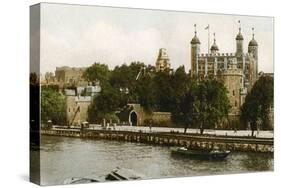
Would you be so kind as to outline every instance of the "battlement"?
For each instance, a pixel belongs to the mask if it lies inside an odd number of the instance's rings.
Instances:
[[[84,71],[87,69],[84,67],[75,67],[63,66],[61,67],[56,67],[56,71]]]
[[[236,54],[234,53],[218,53],[214,54],[208,53],[200,53],[202,54],[198,54],[197,57],[236,57]]]

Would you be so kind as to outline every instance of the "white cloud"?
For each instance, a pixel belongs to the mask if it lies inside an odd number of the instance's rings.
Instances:
[[[78,35],[76,39],[72,39],[72,41],[76,41],[76,43],[69,41],[69,39],[58,38],[45,31],[42,32],[42,70],[50,69],[54,70],[56,66],[88,66],[94,62],[106,63],[112,68],[125,62],[129,63],[132,61],[142,61],[153,65],[157,57],[158,49],[166,45],[161,37],[161,33],[157,30],[153,28],[142,30],[136,32],[126,31],[120,27],[107,24],[103,22],[100,22]]]
[[[198,36],[201,42],[201,52],[206,54],[208,37],[207,32],[204,28],[210,23],[210,39],[211,45],[213,40],[212,32],[216,32],[217,43],[222,53],[231,53],[235,51],[235,37],[238,31],[237,19],[242,21],[242,31],[244,38],[244,51],[247,52],[248,43],[251,39],[251,27],[255,26],[256,39],[259,44],[259,69],[265,72],[273,72],[273,28],[272,19],[260,17],[251,17],[226,15],[171,12],[141,10],[100,8],[87,6],[62,6],[48,5],[43,9],[42,16],[41,43],[41,72],[54,71],[56,66],[75,66],[77,67],[88,66],[95,62],[107,63],[111,69],[115,66],[133,61],[141,61],[147,64],[154,64],[156,60],[159,48],[166,48],[173,68],[184,65],[187,72],[190,67],[190,41],[194,35],[194,31],[193,24],[197,24]]]

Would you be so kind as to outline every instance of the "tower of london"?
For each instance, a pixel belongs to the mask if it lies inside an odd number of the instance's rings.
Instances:
[[[218,45],[214,34],[213,44],[210,48],[210,53],[201,53],[200,50],[201,43],[197,34],[195,24],[195,32],[194,36],[191,41],[191,75],[196,78],[200,80],[205,79],[215,79],[219,80],[223,82],[228,91],[228,97],[230,102],[231,108],[229,114],[231,116],[238,116],[241,105],[244,103],[246,95],[251,89],[253,85],[258,78],[258,44],[255,39],[253,31],[251,42],[250,40],[248,44],[248,50],[246,54],[244,51],[244,38],[241,31],[241,26],[235,39],[236,41],[236,51],[231,53],[220,53]]]

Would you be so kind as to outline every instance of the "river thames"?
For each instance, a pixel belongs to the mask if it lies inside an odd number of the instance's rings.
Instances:
[[[108,173],[117,167],[128,168],[145,175],[146,179],[204,175],[226,174],[265,171],[272,171],[274,167],[273,158],[273,154],[251,153],[238,153],[234,152],[229,155],[225,161],[209,161],[193,160],[180,156],[172,155],[169,147],[150,145],[138,143],[110,141],[108,140],[95,140],[75,138],[48,136],[42,136],[40,149],[41,155],[41,181],[42,185],[47,185],[62,184],[66,178],[75,177],[84,177],[92,174],[96,176],[102,176]]]

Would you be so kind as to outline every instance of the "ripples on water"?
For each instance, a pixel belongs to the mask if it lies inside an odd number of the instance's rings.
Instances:
[[[41,182],[43,185],[52,184],[61,184],[64,179],[71,177],[81,177],[93,174],[101,176],[106,174],[117,167],[130,168],[145,175],[147,179],[154,178],[176,177],[185,176],[223,174],[273,170],[273,156],[269,154],[245,153],[232,153],[223,161],[208,161],[192,160],[184,157],[171,154],[169,147],[155,146],[137,143],[111,141],[105,140],[91,140],[75,138],[60,137],[42,136],[40,151],[41,151]]]

